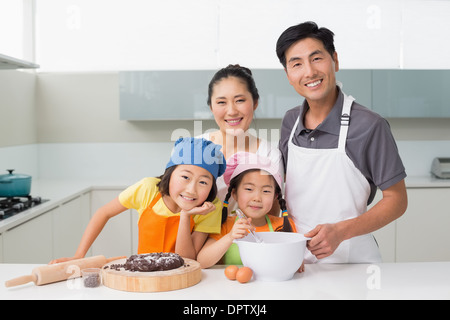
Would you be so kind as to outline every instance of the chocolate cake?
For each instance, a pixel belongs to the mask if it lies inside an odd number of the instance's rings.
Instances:
[[[128,258],[123,265],[111,265],[110,268],[113,269],[118,270],[123,268],[128,271],[146,272],[171,270],[180,267],[184,265],[184,261],[182,257],[175,253],[160,252],[156,253],[141,254],[133,255]]]

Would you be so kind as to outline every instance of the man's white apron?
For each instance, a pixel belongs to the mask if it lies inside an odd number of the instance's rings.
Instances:
[[[292,129],[288,144],[288,158],[285,189],[288,212],[295,222],[299,233],[307,233],[319,224],[334,223],[356,217],[366,212],[370,189],[369,183],[347,155],[345,149],[350,117],[350,112],[354,97],[344,95],[344,101],[341,119],[339,142],[337,149],[312,149],[295,146],[292,142],[292,138],[300,120],[301,114]],[[381,256],[374,238],[371,234],[367,234],[343,241],[332,255],[319,260],[306,249],[305,263],[374,263],[381,262]]]

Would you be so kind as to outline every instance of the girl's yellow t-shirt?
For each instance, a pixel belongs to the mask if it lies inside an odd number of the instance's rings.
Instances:
[[[157,186],[160,180],[159,178],[151,177],[146,177],[123,191],[119,195],[119,202],[125,207],[129,209],[135,209],[139,214],[139,218],[140,218],[145,209],[149,206],[160,190]],[[193,217],[195,225],[194,230],[199,232],[210,233],[220,233],[221,227],[222,204],[217,197],[213,202],[216,208],[213,212],[211,212],[206,215],[194,215]],[[180,213],[174,213],[169,210],[164,203],[162,196],[153,207],[153,210],[159,215],[168,217],[180,215]]]

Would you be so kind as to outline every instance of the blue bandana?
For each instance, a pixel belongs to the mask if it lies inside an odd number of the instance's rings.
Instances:
[[[224,156],[220,150],[221,146],[202,138],[192,138],[181,138],[176,141],[170,160],[167,164],[166,169],[173,166],[182,164],[187,165],[195,165],[203,168],[210,172],[213,176],[216,179],[222,175],[226,168],[226,162]]]

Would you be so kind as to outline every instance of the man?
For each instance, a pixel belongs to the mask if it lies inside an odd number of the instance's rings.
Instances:
[[[311,238],[305,258],[306,263],[322,262],[335,263],[372,263],[381,262],[381,257],[375,240],[370,233],[397,219],[406,211],[407,198],[404,180],[406,174],[387,121],[375,113],[359,104],[350,96],[345,95],[336,82],[335,74],[339,69],[338,57],[334,47],[333,32],[325,28],[320,28],[313,22],[306,22],[289,28],[281,34],[277,42],[276,52],[291,85],[305,100],[303,104],[288,111],[283,119],[279,149],[282,153],[286,171],[286,199],[289,212],[295,221],[298,231]],[[383,198],[367,212],[367,206],[374,198],[377,187],[382,190]]]

